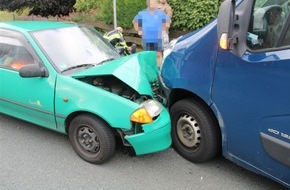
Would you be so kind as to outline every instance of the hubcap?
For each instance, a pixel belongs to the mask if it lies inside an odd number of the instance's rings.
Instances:
[[[188,115],[184,115],[180,117],[177,123],[177,135],[179,139],[183,144],[185,146],[189,148],[194,148],[198,147],[201,141],[201,136],[200,129],[199,125],[193,117]]]
[[[90,152],[94,153],[98,152],[100,147],[99,140],[95,132],[89,127],[86,126],[81,128],[80,129],[78,132],[78,140],[83,149],[84,149]]]

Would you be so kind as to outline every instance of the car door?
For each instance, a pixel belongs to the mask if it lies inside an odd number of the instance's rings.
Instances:
[[[289,27],[290,17],[283,9],[283,6],[273,4],[263,10],[265,14],[259,16],[263,21],[262,23],[257,16],[258,7],[254,7],[248,23],[243,24],[243,20],[239,21],[241,27],[248,27],[247,42],[244,42],[246,51],[241,55],[229,51],[219,50],[217,61],[215,78],[213,86],[212,97],[213,101],[219,112],[221,126],[224,133],[224,152],[225,156],[232,160],[248,165],[249,168],[255,168],[270,176],[286,181],[290,181],[290,89],[290,31]],[[278,13],[275,11],[280,11],[279,17],[274,21],[272,17]],[[267,26],[260,26],[264,22]],[[240,40],[238,43],[243,44]],[[260,28],[256,28],[258,24]],[[272,11],[266,12],[271,9]]]
[[[19,118],[26,120],[33,123],[51,128],[55,128],[54,109],[54,88],[55,80],[52,74],[47,77],[22,78],[19,74],[19,70],[20,68],[30,64],[42,64],[39,58],[26,38],[21,34],[15,31],[0,29],[0,102],[0,112]]]

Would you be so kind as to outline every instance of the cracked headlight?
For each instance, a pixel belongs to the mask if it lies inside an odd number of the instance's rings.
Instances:
[[[161,112],[163,108],[163,106],[158,102],[154,100],[147,100],[142,103],[141,102],[141,107],[132,114],[130,120],[134,122],[141,123],[148,123],[152,122],[154,117],[158,116]]]

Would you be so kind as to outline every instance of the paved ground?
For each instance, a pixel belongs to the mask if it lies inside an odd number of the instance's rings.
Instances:
[[[284,187],[264,177],[257,175],[242,168],[222,158],[219,158],[211,162],[197,165],[189,162],[182,158],[172,149],[158,153],[139,157],[128,155],[128,150],[122,146],[118,145],[115,155],[110,161],[102,165],[95,165],[87,163],[78,157],[73,150],[68,140],[67,136],[0,114],[0,190],[22,190],[47,189],[51,190],[58,189],[66,190],[79,189],[91,190],[102,189],[124,189],[128,190],[135,189],[141,190],[146,189],[159,190],[157,189],[176,190],[183,190],[187,189],[198,190],[214,190],[218,189],[227,190],[287,190]]]

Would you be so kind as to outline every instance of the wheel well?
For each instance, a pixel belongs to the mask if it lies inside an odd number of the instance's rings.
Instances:
[[[208,106],[200,97],[193,93],[192,92],[181,89],[173,89],[169,97],[169,101],[168,106],[169,108],[176,102],[180,100],[188,98],[192,98],[201,103],[204,107],[208,107]]]
[[[221,138],[222,136],[222,135],[219,123],[217,118],[213,111],[205,101],[195,94],[189,91],[188,91],[181,89],[174,89],[169,96],[168,108],[170,109],[174,103],[175,103],[180,100],[185,99],[193,99],[203,106],[208,112],[211,116],[217,127],[217,129],[220,135]],[[220,142],[222,142],[222,139],[220,139]],[[220,151],[219,151],[220,153],[222,152]]]
[[[95,114],[89,112],[83,111],[76,111],[78,112],[74,112],[69,115],[68,116],[65,121],[65,127],[66,133],[68,133],[69,127],[70,124],[73,119],[78,116],[82,114],[90,114],[96,117],[97,117],[102,120],[107,124],[110,126],[104,119]],[[114,131],[115,131],[112,127],[111,129]]]

